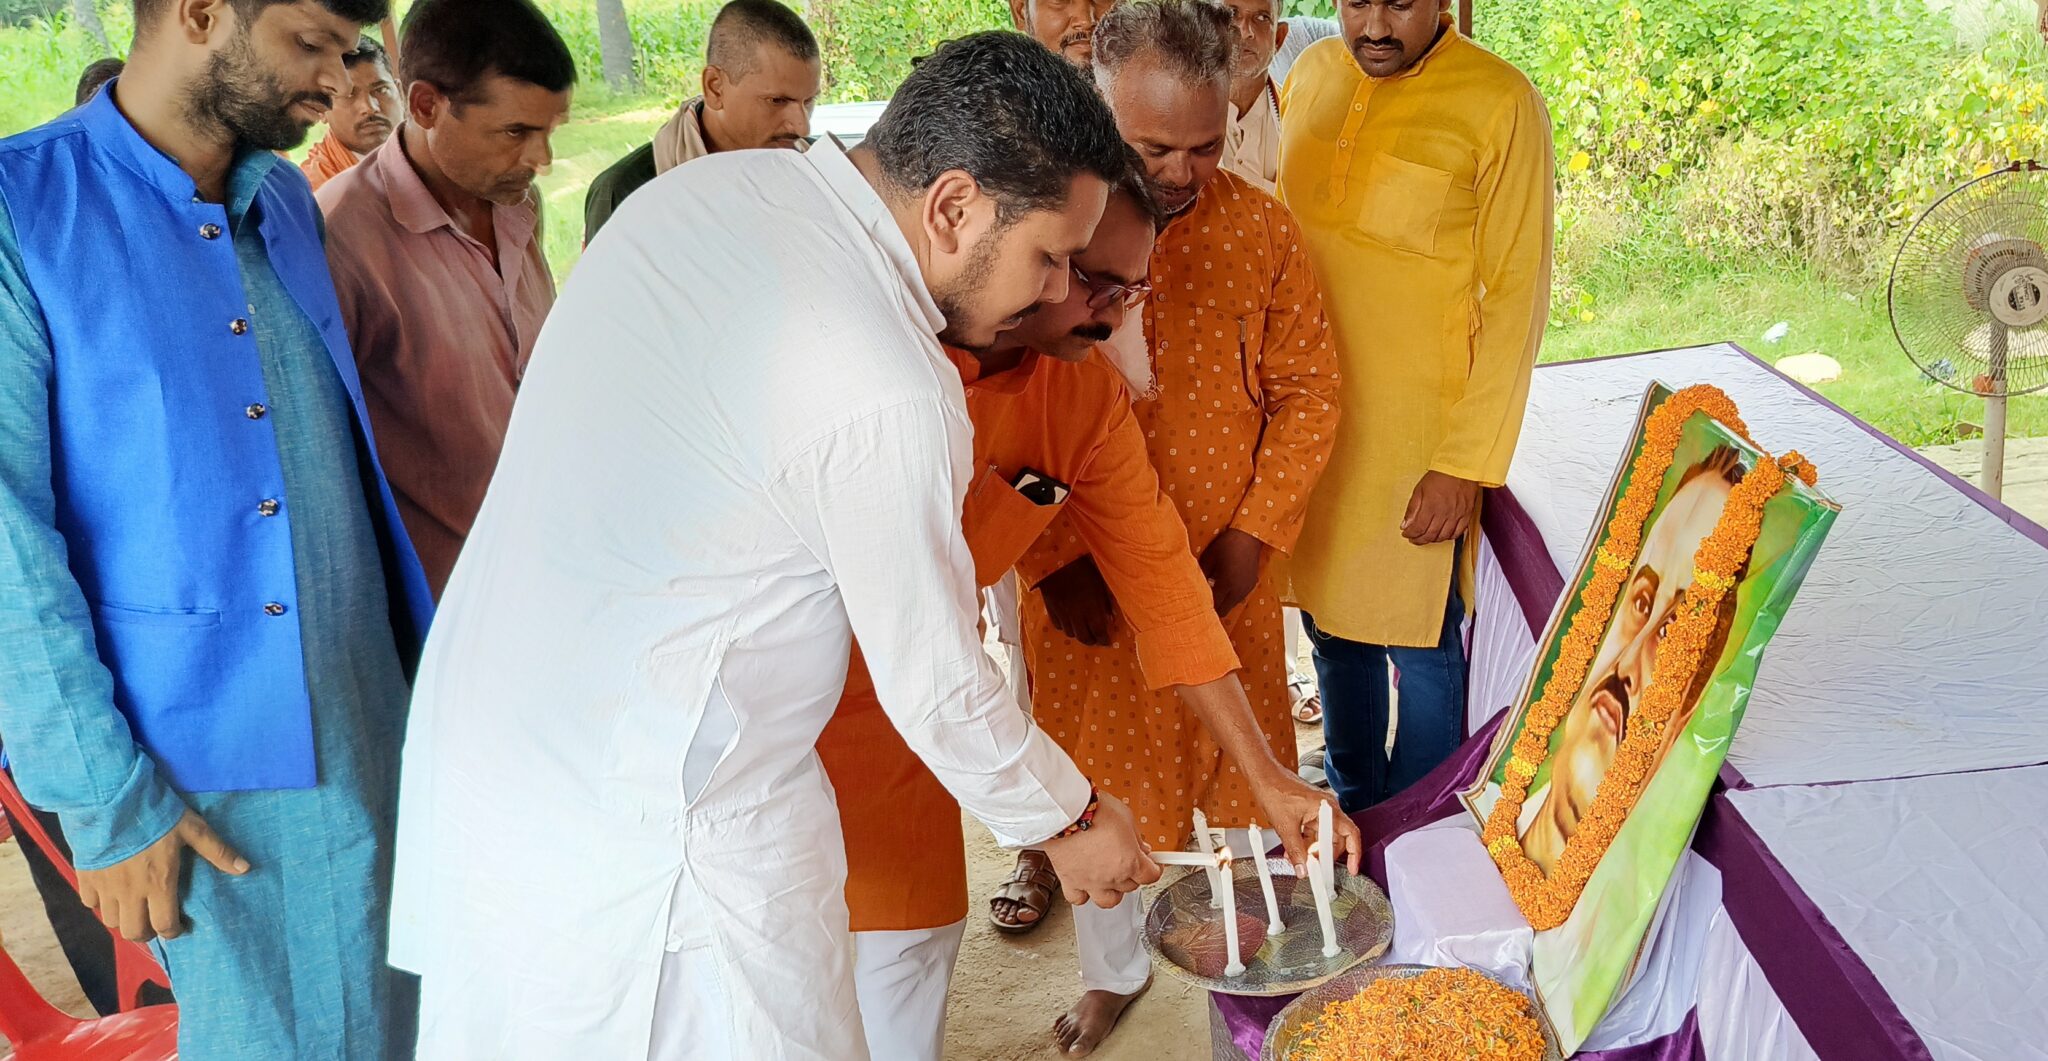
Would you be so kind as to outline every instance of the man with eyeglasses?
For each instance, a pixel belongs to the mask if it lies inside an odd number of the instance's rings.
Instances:
[[[1113,190],[1089,246],[1073,259],[1073,279],[1063,300],[1043,305],[986,351],[946,350],[965,386],[978,477],[967,490],[962,526],[980,585],[997,581],[1056,515],[1088,546],[1124,607],[1146,688],[1173,691],[1194,716],[1220,733],[1233,752],[1265,761],[1259,815],[1296,834],[1312,822],[1320,799],[1269,754],[1236,675],[1237,659],[1172,501],[1162,492],[1123,381],[1099,349],[1150,288],[1146,266],[1160,217],[1136,174]],[[857,647],[840,705],[817,745],[838,799],[848,867],[846,894],[855,941],[855,983],[870,1055],[895,1061],[938,1061],[943,1047],[946,995],[967,912],[967,884],[959,808],[890,725]],[[1141,906],[1128,897],[1118,910]]]
[[[1095,80],[1170,217],[1155,245],[1149,269],[1152,293],[1142,316],[1151,362],[1138,381],[1135,416],[1161,484],[1181,515],[1241,664],[1239,676],[1272,754],[1241,759],[1169,696],[1149,690],[1129,622],[1130,601],[1104,578],[1103,559],[1065,520],[1056,521],[1019,568],[1034,591],[1022,601],[1023,638],[1033,680],[1033,716],[1104,792],[1114,792],[1134,809],[1142,836],[1156,849],[1183,846],[1198,808],[1219,829],[1271,823],[1250,792],[1279,783],[1265,776],[1275,761],[1292,777],[1296,751],[1284,662],[1281,604],[1271,566],[1291,547],[1337,431],[1337,371],[1318,292],[1289,214],[1276,200],[1219,166],[1228,120],[1234,33],[1229,12],[1204,0],[1126,0],[1099,21],[1092,44]],[[1091,1052],[1149,981],[1150,963],[1141,944],[1141,909],[1075,910],[1084,994],[1056,1026],[1057,1041],[1070,1057]]]

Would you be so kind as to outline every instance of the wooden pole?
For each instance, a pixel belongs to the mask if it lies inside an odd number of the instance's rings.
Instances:
[[[1460,33],[1469,38],[1473,35],[1473,8],[1474,0],[1457,0],[1457,24]]]

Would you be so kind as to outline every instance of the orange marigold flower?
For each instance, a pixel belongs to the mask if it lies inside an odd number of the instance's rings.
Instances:
[[[1328,1004],[1303,1035],[1304,1056],[1318,1061],[1445,1061],[1452,1058],[1479,1061],[1536,1061],[1543,1056],[1545,1041],[1528,998],[1484,975],[1468,969],[1433,969],[1412,977],[1386,977],[1376,980],[1353,997]]]

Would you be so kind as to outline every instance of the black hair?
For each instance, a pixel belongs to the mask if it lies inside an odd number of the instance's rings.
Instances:
[[[1113,78],[1130,60],[1146,54],[1160,59],[1168,71],[1191,85],[1230,79],[1232,53],[1237,40],[1228,8],[1208,0],[1129,0],[1116,6],[1097,23],[1093,39],[1093,66],[1102,73]]]
[[[344,54],[343,60],[345,68],[352,69],[366,62],[376,64],[388,72],[390,68],[387,52],[376,41],[368,37],[361,37],[353,50]]]
[[[389,15],[389,0],[316,0],[325,10],[359,25],[367,25],[381,21]],[[170,0],[133,0],[134,20],[138,33],[163,9]],[[238,16],[245,23],[252,22],[262,9],[275,3],[296,2],[296,0],[230,0]]]
[[[123,60],[116,58],[103,58],[88,65],[82,73],[75,89],[75,105],[83,105],[108,81],[119,75],[125,67]]]
[[[732,0],[721,8],[709,28],[706,55],[707,65],[717,66],[736,79],[742,78],[756,69],[759,46],[770,42],[801,61],[815,61],[821,56],[818,41],[797,11],[776,0]]]
[[[1075,176],[1088,172],[1113,185],[1127,179],[1134,157],[1119,135],[1106,103],[1079,70],[1029,37],[1007,31],[985,31],[948,42],[915,66],[862,144],[873,149],[884,180],[902,193],[921,192],[946,171],[963,170],[996,201],[999,218],[1007,221],[1027,212],[1063,204]]]
[[[567,91],[576,81],[576,70],[570,51],[548,19],[530,0],[419,0],[405,15],[399,48],[402,80],[407,84],[423,80],[458,103],[476,102],[487,78],[497,75],[532,84],[551,92]]]

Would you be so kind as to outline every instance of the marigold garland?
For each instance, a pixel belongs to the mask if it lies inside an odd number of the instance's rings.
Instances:
[[[1305,1056],[1316,1061],[1445,1061],[1452,1058],[1479,1061],[1539,1061],[1546,1045],[1527,998],[1475,970],[1438,968],[1410,977],[1389,976],[1376,980],[1353,997],[1329,1003],[1307,1029],[1301,1042]]]
[[[1640,548],[1643,530],[1691,414],[1702,411],[1754,446],[1732,400],[1717,388],[1701,384],[1674,393],[1645,422],[1643,448],[1633,462],[1629,482],[1615,508],[1573,618],[1539,699],[1530,707],[1505,769],[1501,792],[1480,834],[1519,908],[1537,931],[1558,927],[1568,918],[1594,868],[1598,865],[1648,781],[1668,724],[1698,671],[1714,629],[1719,603],[1732,588],[1761,531],[1763,508],[1784,484],[1788,471],[1810,486],[1818,479],[1814,467],[1796,452],[1759,462],[1733,490],[1714,528],[1699,546],[1688,604],[1660,645],[1650,681],[1593,801],[1548,877],[1523,851],[1515,830],[1538,764],[1548,758],[1550,738],[1580,689]]]

